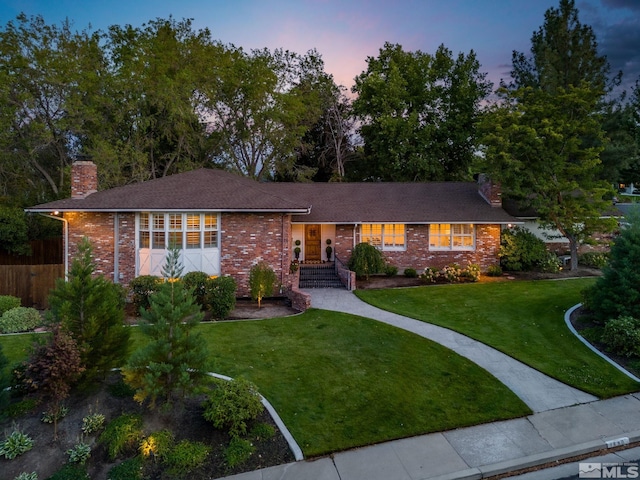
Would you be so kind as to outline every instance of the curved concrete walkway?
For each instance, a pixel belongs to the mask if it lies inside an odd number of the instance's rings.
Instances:
[[[566,385],[482,343],[448,329],[392,313],[372,306],[362,301],[351,292],[340,289],[305,289],[304,292],[311,294],[311,307],[342,312],[362,316],[383,322],[411,332],[438,343],[469,359],[488,371],[515,393],[519,397],[536,413],[584,403],[596,401],[596,397]]]

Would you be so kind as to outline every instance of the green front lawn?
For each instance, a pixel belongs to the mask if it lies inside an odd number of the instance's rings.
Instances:
[[[570,279],[572,280],[521,281],[432,286],[402,289],[374,290],[359,290],[355,293],[363,300],[378,307],[403,315],[452,329],[491,346],[565,383],[603,398],[640,390],[640,385],[623,374],[593,353],[570,333],[564,322],[564,312],[574,305],[581,302],[581,291],[593,283],[595,279]]]
[[[209,343],[214,371],[234,377],[243,376],[257,384],[260,391],[274,406],[307,456],[315,456],[358,446],[426,433],[526,415],[531,412],[520,399],[483,369],[443,347],[413,334],[372,320],[334,312],[311,310],[299,316],[258,321],[222,322],[198,326]],[[5,348],[13,362],[25,357],[29,337],[0,337],[3,345],[11,343],[11,348]],[[139,345],[143,338],[136,330],[132,340]],[[16,345],[16,338],[24,340],[22,347]]]

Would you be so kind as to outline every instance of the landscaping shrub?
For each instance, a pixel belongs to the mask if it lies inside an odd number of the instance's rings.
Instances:
[[[583,292],[584,304],[597,321],[604,322],[623,316],[627,316],[640,319],[640,270],[638,266],[640,262],[640,214],[631,213],[626,216],[629,223],[628,227],[623,229],[611,247],[608,264],[603,270],[603,275],[599,277],[594,285]]]
[[[75,464],[66,464],[57,472],[48,478],[47,480],[89,480],[90,478],[83,465]]]
[[[460,279],[462,274],[462,270],[460,266],[456,264],[452,264],[444,267],[440,273],[443,278],[450,283],[457,283]]]
[[[218,380],[216,388],[209,394],[204,404],[204,418],[209,421],[217,428],[227,428],[232,436],[244,435],[247,431],[247,422],[254,420],[263,412],[264,408],[255,385],[242,377],[229,381]]]
[[[545,258],[540,261],[538,265],[541,271],[548,273],[558,273],[561,269],[562,265],[558,257],[552,252],[547,251]]]
[[[640,320],[629,316],[622,316],[616,319],[609,320],[606,324],[602,335],[601,340],[606,346],[608,351],[615,354],[628,357],[636,356],[640,356]]]
[[[266,262],[262,261],[251,267],[249,277],[249,286],[252,299],[257,300],[258,302],[258,307],[260,308],[262,299],[273,294],[273,290],[277,279],[274,271]]]
[[[410,278],[417,278],[418,275],[416,269],[412,268],[406,268],[403,273],[405,277]]]
[[[274,427],[268,424],[264,423],[258,423],[253,427],[249,433],[249,437],[259,440],[272,439],[275,435],[275,431]]]
[[[397,275],[398,271],[398,267],[395,267],[397,266],[391,264],[387,264],[385,267],[384,272],[387,277],[392,277]]]
[[[361,278],[368,279],[370,275],[380,273],[384,270],[386,263],[384,256],[377,248],[370,244],[366,243],[359,243],[354,248],[351,256],[348,262],[348,269],[356,273],[356,278]]]
[[[153,433],[146,438],[142,440],[139,450],[143,457],[148,457],[152,455],[161,460],[165,460],[174,443],[174,437],[171,431],[165,429]]]
[[[143,462],[140,457],[133,457],[135,458],[128,459],[113,467],[109,470],[108,477],[109,480],[142,480],[143,478],[142,474]]]
[[[503,272],[501,267],[499,266],[501,265],[490,265],[487,270],[487,275],[491,277],[498,277],[502,276]]]
[[[469,264],[466,268],[461,271],[460,277],[471,281],[472,282],[477,282],[480,277],[480,266],[476,264]]]
[[[36,398],[25,398],[15,403],[12,403],[3,410],[3,414],[10,418],[16,418],[21,416],[32,411],[38,406],[39,402]],[[13,392],[13,386],[12,389]]]
[[[233,277],[229,276],[220,276],[222,277],[208,278],[206,285],[206,303],[207,307],[211,312],[213,318],[220,319],[225,319],[235,307],[236,301],[236,294],[237,286]]]
[[[26,473],[28,472],[23,472],[14,478],[14,480],[38,480],[38,476],[36,472]]]
[[[587,252],[579,256],[579,264],[594,268],[603,269],[608,263],[609,257],[608,253],[604,252]]]
[[[129,288],[131,289],[133,297],[133,302],[139,315],[140,310],[146,310],[150,307],[149,298],[152,294],[156,292],[159,287],[163,282],[163,279],[157,276],[149,275],[145,275],[134,278],[129,284]]]
[[[533,269],[545,261],[547,257],[547,250],[544,241],[525,229],[517,226],[510,229],[506,229],[501,232],[501,244],[499,254],[502,267],[509,271],[525,271]]]
[[[435,283],[439,276],[439,271],[437,268],[433,267],[426,267],[423,273],[420,277],[423,283]]]
[[[17,297],[9,295],[0,295],[0,317],[7,311],[21,306],[21,299]]]
[[[25,307],[19,306],[6,311],[0,318],[0,333],[13,333],[29,331],[34,329],[42,324],[43,320],[41,315],[36,309],[29,307]]]
[[[194,442],[187,440],[183,440],[170,449],[163,462],[168,466],[168,474],[182,477],[204,464],[212,448],[200,442]]]
[[[34,442],[29,436],[16,429],[7,436],[5,440],[0,445],[0,456],[4,456],[6,459],[11,460],[25,453],[33,448]]]
[[[200,271],[194,271],[186,274],[182,277],[185,287],[192,290],[197,303],[200,305],[203,310],[207,307],[207,282],[209,279],[209,275]]]
[[[127,414],[123,414],[108,423],[104,431],[99,438],[99,442],[106,445],[110,458],[113,460],[121,453],[137,444],[142,436],[142,425],[143,423],[141,415]]]
[[[102,429],[104,425],[105,420],[105,416],[102,414],[97,413],[93,414],[90,414],[84,417],[81,429],[84,434],[91,434],[96,432]]]
[[[233,437],[228,445],[224,450],[224,457],[227,464],[231,469],[247,461],[256,449],[250,441],[237,437]]]
[[[69,456],[69,462],[84,465],[89,458],[91,451],[91,447],[83,442],[80,442],[66,452]]]
[[[60,406],[56,409],[50,409],[43,413],[41,419],[42,423],[54,424],[59,420],[65,417],[69,412],[69,408],[65,406]]]

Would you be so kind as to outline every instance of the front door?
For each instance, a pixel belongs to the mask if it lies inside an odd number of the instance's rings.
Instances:
[[[321,262],[321,229],[320,225],[305,225],[305,255],[304,260],[307,262]]]

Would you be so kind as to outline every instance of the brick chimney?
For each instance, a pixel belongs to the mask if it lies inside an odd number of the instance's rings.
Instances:
[[[502,207],[502,193],[500,185],[491,181],[491,180],[487,175],[483,174],[478,174],[478,190],[481,196],[493,207]]]
[[[71,199],[83,199],[93,193],[97,192],[98,183],[97,172],[97,166],[91,161],[76,161],[72,163],[71,174]]]

